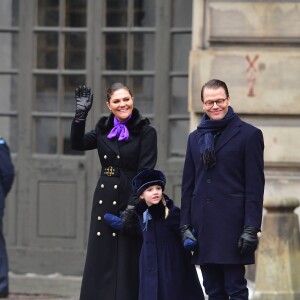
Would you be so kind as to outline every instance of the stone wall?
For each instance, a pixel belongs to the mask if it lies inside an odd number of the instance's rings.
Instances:
[[[203,84],[212,78],[217,78],[225,81],[228,85],[232,106],[242,119],[258,127],[263,131],[265,143],[265,162],[266,184],[265,193],[266,197],[275,195],[298,196],[300,192],[300,92],[299,84],[300,76],[300,1],[210,1],[194,0],[193,31],[192,49],[190,53],[189,86],[189,108],[191,116],[190,130],[195,129],[201,116],[202,110],[200,91]]]

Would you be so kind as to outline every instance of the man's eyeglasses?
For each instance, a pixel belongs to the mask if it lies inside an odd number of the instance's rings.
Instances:
[[[204,106],[208,109],[212,108],[214,105],[215,102],[217,106],[221,106],[223,105],[225,100],[227,100],[227,98],[222,99],[221,97],[221,99],[213,100],[209,100],[204,102]]]

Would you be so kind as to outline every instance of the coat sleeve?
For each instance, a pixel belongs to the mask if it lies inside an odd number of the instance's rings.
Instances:
[[[71,137],[70,135],[72,149],[82,151],[88,150],[92,150],[97,148],[97,139],[96,132],[97,131],[93,130],[87,133],[85,133],[85,126],[86,122],[84,121],[78,121],[74,119],[72,122],[71,129]]]
[[[247,139],[245,151],[245,182],[246,186],[245,191],[245,226],[250,226],[255,228],[260,229],[262,220],[263,202],[264,186],[265,182],[264,173],[264,157],[263,159],[264,144],[262,132],[260,130],[256,130],[251,133]]]
[[[14,171],[14,167],[11,159],[10,152],[9,148],[3,139],[1,139],[0,148],[0,180],[4,193],[5,197],[7,195],[11,188],[13,183],[15,173]]]
[[[191,149],[192,149],[192,135],[190,135],[188,140],[183,172],[182,181],[181,209],[180,226],[180,227],[191,224],[191,206],[192,196],[194,191],[195,181],[195,167]]]
[[[146,126],[143,132],[143,134],[141,138],[140,147],[139,161],[138,172],[148,169],[154,169],[157,161],[157,135],[156,131],[153,127],[149,126]]]
[[[154,169],[157,161],[157,133],[155,129],[153,127],[149,126],[145,126],[145,127],[142,134],[140,142],[140,146],[139,159],[137,172],[139,173],[140,172],[147,169]],[[136,194],[132,193],[128,202],[129,205],[135,205],[139,202],[139,198]]]
[[[168,226],[170,226],[179,236],[180,232],[180,229],[179,231],[180,225],[180,209],[176,206],[172,204],[172,206],[168,209],[170,209],[168,219],[167,217],[168,222]]]

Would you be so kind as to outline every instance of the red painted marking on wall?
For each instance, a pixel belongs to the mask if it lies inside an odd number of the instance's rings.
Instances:
[[[247,56],[245,57],[249,65],[246,71],[247,76],[249,84],[249,90],[247,95],[250,97],[255,97],[254,88],[256,80],[256,74],[257,70],[255,67],[255,62],[258,60],[259,56],[257,53],[251,61],[251,59],[249,55],[245,55]]]
[[[257,60],[259,57],[258,53],[257,56],[256,54],[252,61],[251,60],[249,56],[250,55],[246,55],[246,60],[248,61],[249,65],[249,66],[246,71],[247,74],[250,70],[254,69],[252,70],[255,72],[257,71],[254,65]]]
[[[249,84],[249,88],[248,95],[249,97],[253,97],[255,96],[254,92],[254,88],[255,80],[257,80],[253,77],[249,77],[251,78],[248,78]]]

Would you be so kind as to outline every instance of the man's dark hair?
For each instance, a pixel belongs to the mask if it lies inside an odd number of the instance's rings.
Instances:
[[[228,89],[226,83],[220,80],[216,79],[212,79],[203,85],[203,86],[201,90],[201,98],[202,102],[204,102],[203,95],[204,89],[207,88],[213,89],[217,89],[221,87],[224,89],[227,99],[229,96],[229,94]]]

